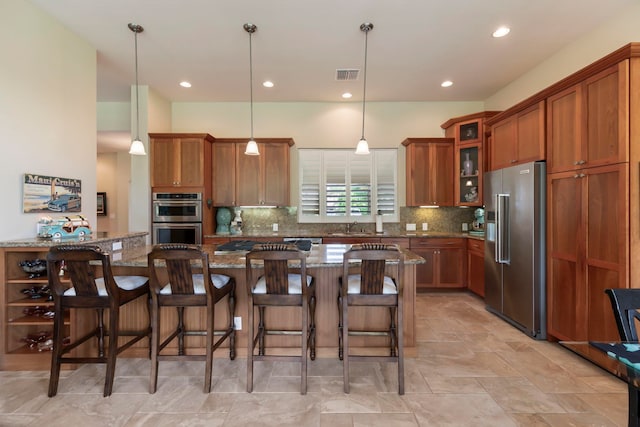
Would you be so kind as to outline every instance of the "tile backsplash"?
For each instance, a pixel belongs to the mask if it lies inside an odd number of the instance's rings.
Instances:
[[[247,234],[259,235],[263,234],[267,235],[273,233],[273,224],[278,224],[278,233],[294,233],[298,232],[306,234],[340,232],[345,231],[346,223],[297,223],[297,207],[283,207],[281,208],[242,208],[243,232]],[[438,232],[461,232],[463,223],[470,224],[474,219],[475,208],[444,207],[438,208],[422,208],[400,207],[400,222],[384,222],[383,227],[386,232],[402,232],[406,230],[406,223],[415,224],[418,231],[422,231],[422,224],[427,222],[429,231]],[[358,223],[355,227],[356,231],[375,232],[375,222],[368,223]]]

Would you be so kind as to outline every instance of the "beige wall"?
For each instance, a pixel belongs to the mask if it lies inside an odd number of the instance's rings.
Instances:
[[[2,220],[0,224],[0,240],[35,237],[35,223],[43,214],[23,214],[22,209],[22,183],[24,172],[80,179],[82,183],[82,214],[94,225],[96,220],[96,50],[26,0],[3,0],[0,4],[0,51],[3,59],[0,68],[0,131],[3,151],[0,160],[0,198],[2,202]]]
[[[619,12],[618,16],[570,44],[484,101],[487,110],[504,110],[521,101],[606,55],[631,42],[640,42],[640,3]]]

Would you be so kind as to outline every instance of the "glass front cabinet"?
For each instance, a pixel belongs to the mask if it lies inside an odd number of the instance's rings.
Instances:
[[[445,136],[455,138],[454,181],[454,198],[456,206],[483,206],[483,181],[482,176],[485,169],[485,158],[484,145],[488,130],[483,122],[499,112],[493,111],[486,111],[452,119],[441,125],[445,132]]]

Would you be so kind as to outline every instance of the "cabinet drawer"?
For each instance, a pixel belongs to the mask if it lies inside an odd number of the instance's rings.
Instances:
[[[398,245],[398,247],[406,249],[408,249],[410,245],[409,240],[409,238],[381,238],[381,243],[388,244],[394,244]]]
[[[410,238],[410,248],[449,248],[447,247],[456,248],[465,248],[465,239],[459,238]]]
[[[467,239],[467,249],[470,251],[483,253],[484,251],[484,241],[473,239]]]

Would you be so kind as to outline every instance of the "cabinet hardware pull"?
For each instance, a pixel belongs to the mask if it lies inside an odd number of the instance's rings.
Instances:
[[[574,176],[573,177],[577,179],[578,178],[580,177],[579,174],[574,174]]]
[[[518,162],[517,161],[516,159],[513,159],[509,162],[514,163]]]

